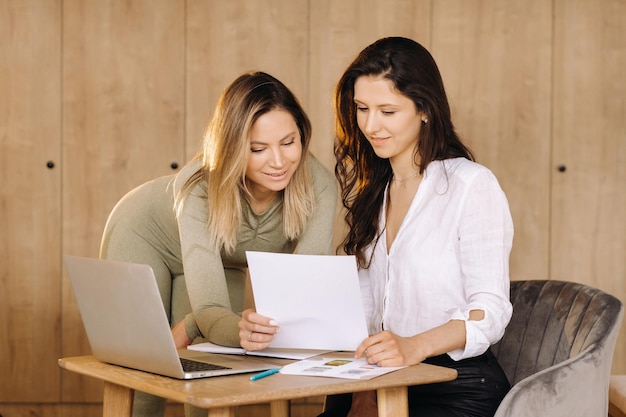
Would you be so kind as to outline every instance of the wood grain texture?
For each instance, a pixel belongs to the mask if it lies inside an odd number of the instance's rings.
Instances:
[[[430,1],[419,1],[396,0],[383,2],[375,0],[315,0],[310,10],[310,53],[308,75],[310,88],[309,111],[314,130],[313,153],[331,170],[334,166],[333,146],[334,136],[333,93],[337,82],[346,68],[361,50],[374,41],[384,36],[404,36],[413,38],[428,45],[430,32]]]
[[[272,401],[270,404],[270,413],[271,417],[290,417],[290,401],[286,400],[280,400],[276,401]]]
[[[381,36],[409,35],[429,48],[441,68],[458,130],[476,152],[479,161],[493,170],[508,196],[516,228],[511,264],[512,279],[551,278],[585,282],[626,300],[626,82],[623,71],[626,66],[626,6],[623,0],[421,0],[231,0],[139,0],[95,2],[76,0],[0,0],[0,293],[9,295],[0,308],[0,409],[2,415],[100,416],[103,385],[59,370],[53,362],[60,356],[90,354],[72,292],[63,274],[61,254],[96,256],[106,217],[119,197],[143,181],[172,172],[170,163],[184,164],[197,150],[220,91],[242,72],[261,68],[284,81],[301,100],[313,123],[312,151],[328,168],[333,168],[333,133],[332,92],[342,71],[362,48]],[[615,373],[626,373],[626,342],[618,340],[613,367]],[[300,400],[290,410],[316,410],[322,405]],[[267,403],[240,409],[252,413],[270,410]],[[32,357],[45,364],[43,373],[35,371]],[[182,410],[180,404],[168,405],[170,417]],[[342,234],[342,222],[338,214],[336,238]]]
[[[106,383],[112,383],[140,390],[179,402],[185,402],[203,408],[217,408],[289,400],[331,394],[372,390],[391,389],[389,399],[399,398],[399,393],[394,394],[394,389],[414,385],[447,381],[456,378],[456,370],[425,364],[421,364],[405,368],[368,380],[354,380],[335,378],[285,375],[277,374],[269,378],[251,382],[248,375],[238,375],[199,379],[192,383],[133,370],[101,362],[90,356],[59,359],[59,365],[66,370],[102,380]]]
[[[133,401],[134,391],[131,389],[120,385],[104,382],[103,417],[116,417],[130,415],[132,414]]]
[[[65,0],[63,4],[63,162],[63,254],[97,257],[104,224],[111,209],[124,194],[145,181],[172,172],[171,162],[184,163],[183,109],[184,99],[184,3],[165,0],[135,0],[131,2],[86,2],[78,0]],[[61,336],[64,356],[90,352],[69,282],[63,279],[63,326]],[[93,401],[101,398],[102,386],[67,374],[63,384],[64,401]]]
[[[2,299],[0,306],[0,402],[51,402],[59,400],[59,371],[54,367],[55,357],[61,354],[59,342],[60,310],[61,266],[59,261],[61,248],[61,126],[60,87],[61,65],[61,10],[59,1],[33,0],[20,1],[0,0],[0,276],[0,292]],[[47,162],[55,165],[48,169]]]
[[[383,414],[392,415],[395,417],[408,417],[408,407],[398,408],[398,404],[408,404],[408,398],[407,387],[400,387],[392,389],[377,391],[377,395],[378,411],[382,416]]]
[[[551,101],[551,4],[543,0],[515,0],[504,2],[493,0],[443,0],[435,2],[433,17],[432,53],[440,67],[449,98],[457,131],[475,153],[477,160],[495,173],[508,198],[515,226],[515,234],[510,266],[512,280],[547,277],[549,257]]]
[[[551,242],[550,277],[580,282],[600,288],[626,301],[626,81],[624,73],[626,66],[626,6],[625,1],[601,0],[597,2],[556,0],[555,5],[554,107],[552,178],[552,213],[550,226]],[[626,373],[625,322],[615,350],[613,369],[615,373]],[[561,165],[567,169],[563,172],[556,170]]]
[[[257,70],[267,72],[280,80],[297,96],[305,108],[309,99],[307,81],[308,19],[308,0],[274,0],[262,1],[232,0],[228,1],[204,0],[188,0],[186,19],[186,81],[186,152],[188,159],[198,151],[207,123],[212,115],[220,94],[234,79],[245,72]]]

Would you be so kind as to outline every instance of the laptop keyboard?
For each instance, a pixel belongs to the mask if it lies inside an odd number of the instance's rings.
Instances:
[[[181,363],[184,371],[186,372],[203,371],[220,370],[231,369],[231,368],[213,364],[204,362],[195,361],[184,358],[180,358]]]

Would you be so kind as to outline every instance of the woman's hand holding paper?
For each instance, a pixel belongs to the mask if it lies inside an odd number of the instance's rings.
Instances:
[[[243,310],[242,317],[238,324],[239,329],[240,345],[248,351],[252,351],[261,350],[267,348],[273,340],[274,336],[280,329],[277,322],[272,319],[256,313],[254,309]]]

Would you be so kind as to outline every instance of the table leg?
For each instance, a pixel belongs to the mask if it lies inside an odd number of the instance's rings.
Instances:
[[[208,411],[208,417],[235,417],[236,413],[235,412],[235,407],[223,407],[219,408],[210,408]]]
[[[395,387],[397,388],[378,389],[377,393],[378,411],[379,417],[408,417],[408,391],[407,387]]]
[[[290,400],[278,400],[270,402],[270,417],[290,417]]]
[[[129,388],[105,381],[104,384],[103,409],[103,417],[131,417],[133,404],[134,390]]]

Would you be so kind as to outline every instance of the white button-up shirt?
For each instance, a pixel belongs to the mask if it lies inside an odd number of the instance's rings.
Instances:
[[[386,329],[400,336],[406,337],[421,333],[455,319],[466,321],[466,347],[448,353],[451,358],[457,360],[480,355],[501,338],[511,316],[512,308],[509,298],[509,258],[513,236],[513,225],[507,200],[497,180],[490,170],[463,157],[429,163],[410,207],[389,251],[386,244],[385,223],[386,204],[382,208],[380,226],[383,231],[376,245],[368,247],[367,256],[373,256],[370,267],[359,271],[364,307],[371,335]],[[484,320],[468,320],[470,310],[484,310]]]

